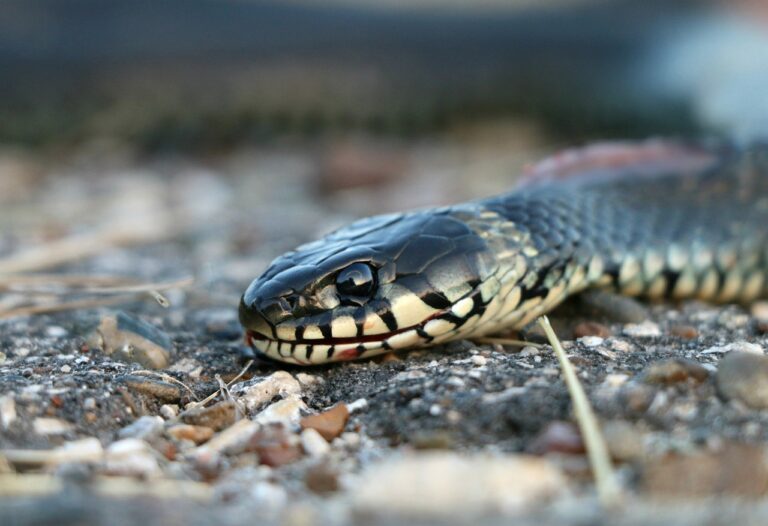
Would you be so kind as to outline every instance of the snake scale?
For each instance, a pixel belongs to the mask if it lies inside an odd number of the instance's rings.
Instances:
[[[523,327],[576,292],[593,287],[611,288],[622,294],[650,298],[698,298],[715,302],[750,301],[767,293],[768,285],[768,147],[658,141],[607,143],[561,153],[528,169],[520,187],[510,193],[458,205],[362,219],[277,258],[246,290],[240,304],[240,319],[246,330],[246,341],[256,352],[281,361],[303,365],[369,357],[390,350],[421,347]]]

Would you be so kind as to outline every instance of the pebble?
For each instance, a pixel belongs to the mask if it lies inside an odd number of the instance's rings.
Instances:
[[[760,345],[745,341],[737,341],[721,346],[714,346],[701,351],[701,354],[723,354],[733,352],[738,352],[749,353],[759,355],[764,355],[764,350]]]
[[[660,457],[646,463],[643,470],[642,487],[645,492],[658,499],[703,498],[711,498],[721,496],[763,498],[768,484],[768,469],[765,459],[765,454],[762,446],[757,445],[726,442],[715,451],[703,451],[692,454],[671,454]]]
[[[611,330],[605,325],[595,322],[587,321],[589,322],[582,322],[576,325],[573,330],[575,338],[594,337],[599,337],[604,339],[610,337],[612,334]]]
[[[670,327],[669,331],[671,335],[684,339],[693,339],[697,338],[699,334],[698,330],[694,327],[689,325],[676,325],[671,327]]]
[[[238,421],[231,426],[217,434],[203,445],[197,448],[196,452],[196,456],[212,453],[210,452],[225,454],[234,454],[242,452],[248,445],[253,436],[259,431],[260,426],[254,422],[246,419],[243,419]]]
[[[264,426],[250,438],[247,449],[258,454],[260,463],[272,467],[276,467],[291,463],[301,458],[303,453],[296,435],[288,433],[286,429],[282,424]]]
[[[39,417],[34,419],[33,426],[35,433],[42,435],[58,435],[65,434],[73,430],[73,425],[67,421],[57,418]]]
[[[126,438],[110,444],[106,450],[104,468],[106,472],[113,475],[128,476],[155,477],[161,475],[161,469],[154,451],[148,444],[141,440],[134,438]]]
[[[486,357],[482,356],[483,355],[475,354],[477,355],[473,355],[470,359],[473,365],[479,366],[481,367],[486,365],[488,361]]]
[[[70,373],[72,369],[71,366],[67,365],[63,365],[60,369],[60,372],[65,373],[65,374]]]
[[[208,441],[214,434],[214,430],[210,427],[185,424],[177,424],[167,429],[166,433],[176,440],[188,440],[198,445]]]
[[[181,388],[177,385],[152,378],[135,375],[127,375],[119,378],[119,381],[138,393],[166,402],[173,402],[178,401],[181,397]]]
[[[330,451],[330,445],[328,442],[319,432],[312,428],[306,428],[301,433],[300,438],[302,447],[305,453],[311,457],[315,457],[316,458],[326,456]]]
[[[117,435],[121,438],[134,438],[147,441],[150,441],[160,435],[164,425],[164,420],[159,416],[152,416],[146,415],[139,418],[129,425],[121,429]]]
[[[583,454],[585,450],[584,444],[579,429],[572,422],[554,421],[547,424],[545,428],[533,440],[530,447],[531,451],[540,454],[554,453]]]
[[[83,409],[87,411],[90,411],[96,409],[97,405],[96,399],[92,397],[89,397],[83,400]]]
[[[50,326],[46,328],[45,332],[48,337],[55,338],[62,338],[68,335],[68,331],[62,327],[58,326]]]
[[[430,451],[388,460],[367,469],[355,485],[356,490],[350,495],[357,510],[389,517],[397,516],[454,518],[471,514],[514,513],[563,494],[567,486],[564,474],[546,459],[524,455],[488,455]]]
[[[261,424],[266,424],[279,423],[289,428],[293,428],[298,426],[301,419],[301,412],[309,410],[299,395],[291,395],[268,406],[252,419]]]
[[[104,450],[99,440],[93,437],[67,442],[54,450],[55,458],[55,463],[96,463],[101,461],[104,454]]]
[[[308,468],[305,475],[305,484],[310,491],[323,495],[335,492],[339,490],[341,486],[339,479],[339,473],[335,470],[325,463],[320,463]]]
[[[185,357],[175,362],[169,369],[171,371],[187,374],[191,379],[198,379],[202,373],[204,369],[203,365],[198,361],[188,357]]]
[[[751,315],[759,321],[768,322],[768,301],[757,301],[752,304],[750,309]]]
[[[367,410],[369,405],[367,399],[361,398],[350,403],[346,404],[350,414]]]
[[[623,333],[628,336],[640,338],[653,337],[657,337],[661,335],[661,331],[657,323],[646,321],[645,322],[625,325],[623,329]]]
[[[299,395],[301,392],[301,385],[292,375],[284,371],[278,371],[265,378],[259,379],[252,383],[246,382],[239,384],[238,389],[232,391],[238,396],[240,401],[245,404],[247,410],[252,413],[273,400],[277,396],[285,397],[293,395]]]
[[[579,342],[585,346],[585,347],[592,348],[602,345],[604,341],[603,337],[595,336],[586,336],[579,338]]]
[[[341,403],[319,414],[307,416],[301,419],[300,424],[302,429],[314,429],[328,442],[341,435],[349,418],[350,412],[346,404]]]
[[[179,406],[175,404],[163,404],[160,408],[159,412],[162,417],[167,420],[173,419],[178,416],[179,410]]]
[[[17,419],[16,405],[14,397],[11,394],[0,396],[0,425],[2,428],[7,430]]]
[[[645,450],[643,433],[635,426],[628,422],[620,420],[610,420],[602,423],[601,428],[607,446],[611,456],[615,460],[625,462],[634,461],[643,458]]]
[[[755,409],[763,409],[768,408],[768,356],[742,352],[731,352],[718,362],[717,379],[717,384],[720,394],[727,400],[740,400],[748,406]]]
[[[98,327],[87,337],[86,342],[89,348],[101,349],[104,353],[115,359],[129,363],[137,363],[149,369],[162,369],[168,366],[170,359],[171,340],[167,334],[145,321],[124,312],[119,312],[115,315],[106,316],[101,319]]]
[[[651,384],[673,384],[683,382],[690,380],[699,383],[706,381],[709,376],[709,372],[700,364],[692,360],[680,358],[673,358],[652,363],[645,370],[642,377],[645,382]]]
[[[186,424],[208,427],[218,431],[231,426],[237,418],[238,410],[237,403],[233,400],[225,400],[208,407],[197,407],[184,411],[180,416],[181,421]]]

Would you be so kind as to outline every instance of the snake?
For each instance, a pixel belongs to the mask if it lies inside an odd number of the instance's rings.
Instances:
[[[286,363],[306,365],[365,358],[396,350],[427,347],[459,339],[470,339],[523,328],[571,296],[590,288],[608,289],[627,296],[672,301],[695,298],[715,303],[750,302],[768,293],[768,145],[655,139],[642,141],[607,142],[566,150],[525,168],[512,192],[454,205],[364,218],[278,257],[247,288],[240,301],[239,318],[245,330],[245,341],[256,353]]]

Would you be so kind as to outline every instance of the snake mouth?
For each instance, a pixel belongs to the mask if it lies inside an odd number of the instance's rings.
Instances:
[[[417,324],[379,334],[317,339],[296,339],[286,340],[266,335],[256,329],[247,329],[245,333],[245,343],[254,350],[271,358],[286,362],[304,365],[334,361],[344,361],[365,358],[398,349],[419,347],[434,343],[436,339],[455,329],[461,322],[447,310],[438,312]]]

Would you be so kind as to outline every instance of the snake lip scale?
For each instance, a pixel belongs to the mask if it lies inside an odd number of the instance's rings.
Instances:
[[[427,346],[524,327],[572,295],[589,288],[608,288],[625,295],[657,299],[697,298],[715,302],[749,302],[768,293],[768,152],[766,144],[738,147],[722,144],[650,140],[642,142],[603,143],[563,152],[526,169],[516,191],[463,204],[362,219],[278,257],[243,293],[239,310],[247,344],[258,353],[283,362],[305,365],[364,358],[393,350]]]

